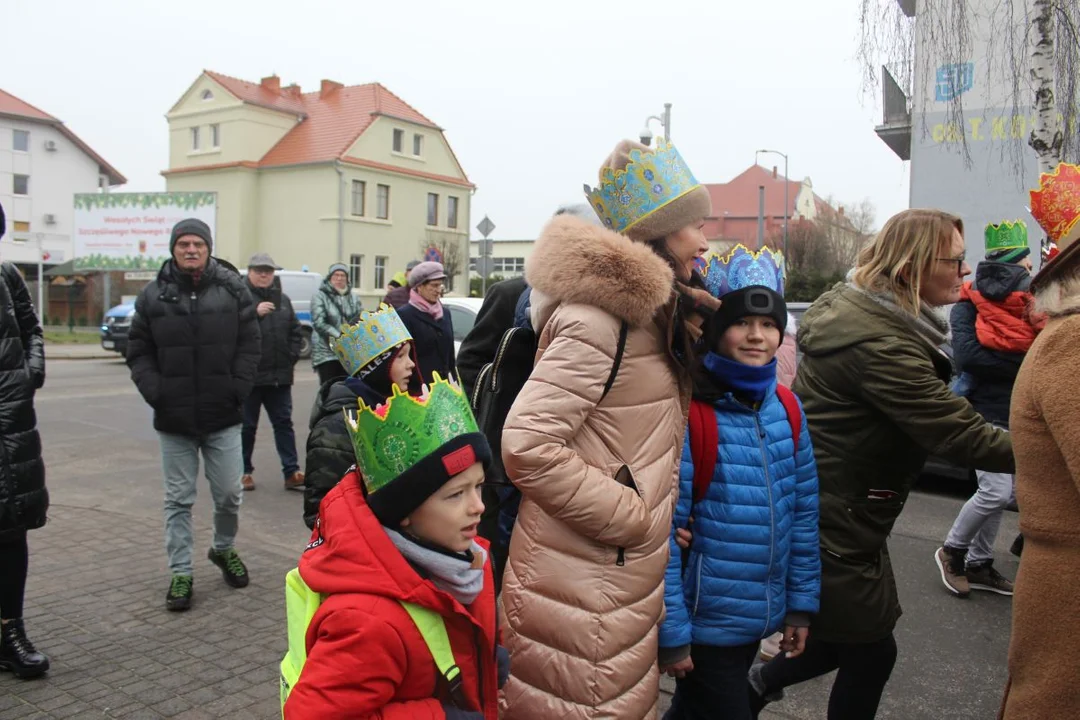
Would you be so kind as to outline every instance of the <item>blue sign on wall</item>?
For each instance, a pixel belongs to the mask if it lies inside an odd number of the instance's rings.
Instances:
[[[974,78],[974,63],[949,64],[938,67],[936,74],[935,100],[939,102],[945,102],[953,99],[972,89]]]

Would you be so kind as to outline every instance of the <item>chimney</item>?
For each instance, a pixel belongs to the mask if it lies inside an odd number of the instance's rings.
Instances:
[[[281,88],[280,83],[280,77],[275,74],[270,76],[262,78],[260,82],[261,87],[262,87],[276,93],[280,91]]]
[[[838,214],[842,217],[845,215],[845,211],[843,206],[839,206],[838,210]]]
[[[321,80],[320,95],[320,99],[324,99],[329,94],[339,89],[343,88],[343,84],[327,79]]]
[[[772,176],[774,180],[778,180],[778,170],[777,166],[774,165],[773,169],[772,170]]]
[[[300,85],[293,83],[284,88],[284,92],[298,98],[302,95]]]

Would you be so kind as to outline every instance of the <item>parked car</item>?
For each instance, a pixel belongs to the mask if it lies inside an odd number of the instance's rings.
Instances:
[[[304,334],[301,349],[301,358],[310,358],[312,329],[311,320],[311,299],[318,289],[323,277],[317,273],[305,271],[295,271],[283,270],[276,273],[281,282],[283,293],[289,297]]]
[[[442,297],[442,304],[450,313],[454,331],[455,354],[459,351],[461,343],[472,328],[483,302],[483,298],[459,297]]]
[[[276,273],[280,279],[283,293],[290,298],[295,312],[304,332],[303,342],[301,348],[301,358],[309,358],[311,351],[311,314],[310,309],[311,299],[323,279],[321,275],[312,272],[283,270]],[[114,351],[125,357],[127,346],[127,337],[135,311],[133,303],[125,303],[109,309],[102,320],[101,329],[101,342],[104,349]]]
[[[122,356],[126,356],[128,341],[128,333],[130,329],[132,319],[135,313],[134,303],[125,303],[109,309],[104,316],[101,326],[101,344],[104,349],[117,352]]]

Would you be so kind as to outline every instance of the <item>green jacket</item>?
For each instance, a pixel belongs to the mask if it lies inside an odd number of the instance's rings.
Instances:
[[[360,300],[353,292],[350,284],[348,292],[343,295],[338,293],[327,278],[323,281],[311,300],[311,314],[313,330],[311,359],[313,368],[338,359],[330,347],[330,342],[341,335],[340,326],[344,324],[355,324],[359,319],[362,308]]]
[[[901,612],[886,541],[927,458],[933,454],[959,465],[999,472],[1013,472],[1012,446],[1008,433],[988,425],[966,400],[953,395],[947,384],[953,371],[949,358],[923,338],[902,318],[873,299],[844,283],[823,294],[806,312],[798,332],[798,343],[804,354],[793,388],[802,400],[815,451],[820,487],[820,539],[822,555],[821,609],[811,628],[816,638],[836,642],[873,642],[891,633]]]

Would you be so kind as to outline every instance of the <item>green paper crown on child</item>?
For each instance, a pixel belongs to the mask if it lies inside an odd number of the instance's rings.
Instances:
[[[1029,248],[1026,224],[1020,220],[988,224],[985,229],[985,250],[987,254],[1008,250],[1025,249]]]
[[[332,350],[350,376],[356,375],[359,371],[384,354],[413,339],[410,333],[394,309],[382,303],[376,312],[364,311],[355,325],[342,325],[340,329],[342,334],[332,341]]]
[[[358,466],[369,494],[376,493],[447,442],[466,434],[479,432],[466,395],[453,379],[445,380],[436,372],[430,386],[425,385],[421,397],[408,396],[395,386],[386,403],[373,409],[358,399],[358,410],[354,415],[347,407],[344,411],[346,424],[351,436]]]

